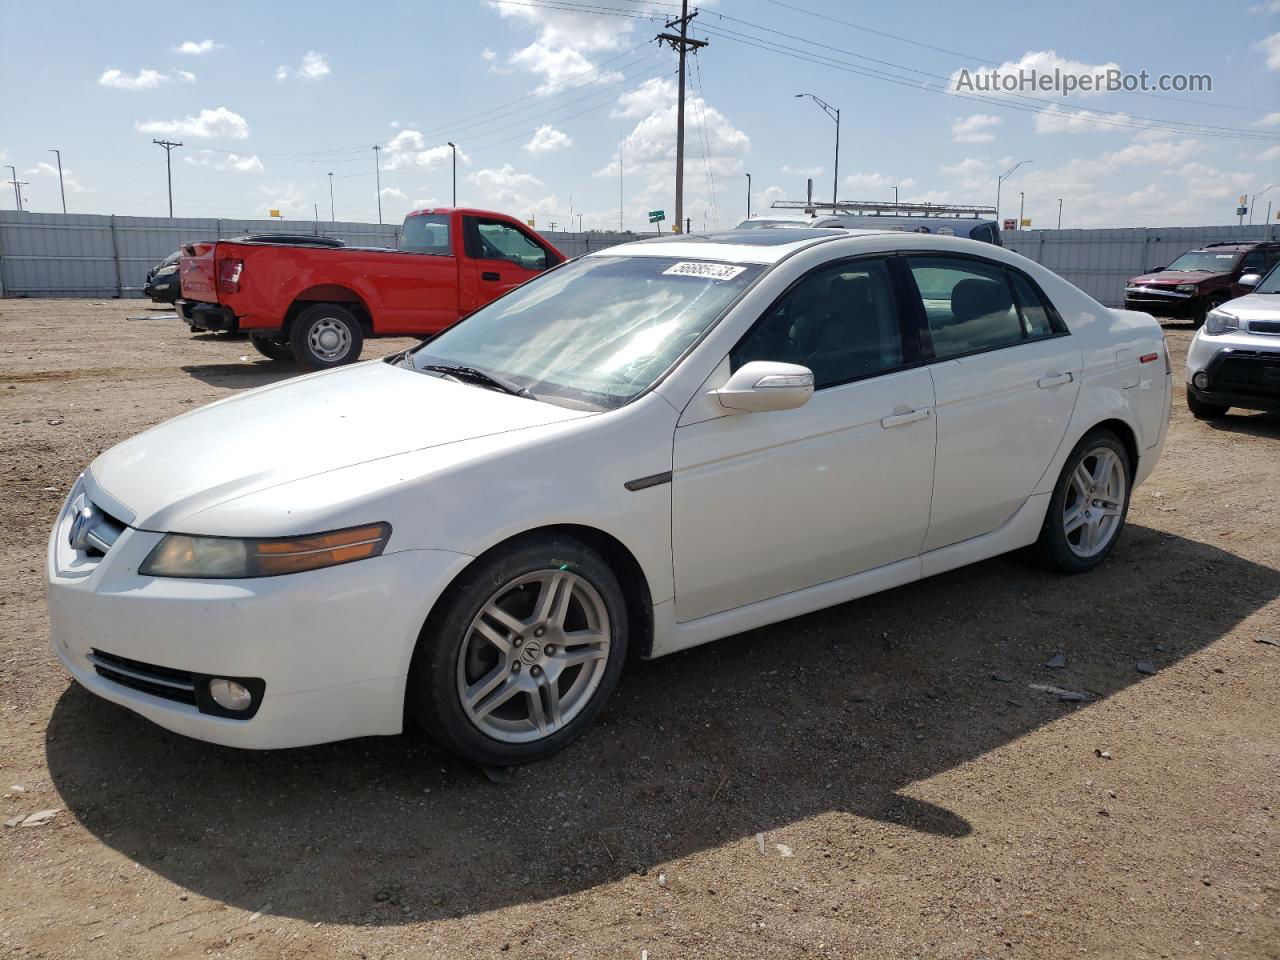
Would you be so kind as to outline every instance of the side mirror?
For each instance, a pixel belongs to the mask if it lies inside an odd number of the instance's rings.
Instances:
[[[713,395],[722,408],[731,413],[746,412],[767,412],[793,409],[804,405],[814,393],[814,378],[811,370],[801,365],[769,361],[751,361],[733,373],[723,387],[713,391]]]
[[[1261,281],[1261,274],[1251,272],[1243,274],[1238,281],[1241,286],[1254,287]]]
[[[1166,268],[1162,266],[1151,267],[1147,272],[1150,273],[1156,273],[1161,272]]]

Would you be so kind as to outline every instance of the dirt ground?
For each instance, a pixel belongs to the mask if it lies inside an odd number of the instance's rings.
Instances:
[[[0,301],[0,820],[56,808],[46,824],[0,829],[0,957],[736,958],[1280,957],[1280,645],[1280,582],[1280,418],[1240,412],[1213,426],[1191,420],[1183,404],[1181,365],[1191,330],[1167,329],[1177,368],[1173,426],[1160,468],[1134,496],[1128,527],[1112,559],[1080,578],[1049,576],[1013,555],[627,670],[601,721],[572,748],[501,785],[405,736],[270,753],[240,752],[178,737],[74,687],[48,648],[42,567],[48,527],[76,474],[102,450],[152,424],[234,391],[293,375],[292,368],[260,359],[245,340],[195,336],[146,302]],[[1070,703],[1034,684],[1085,693]],[[390,353],[404,343],[372,342],[366,355]]]

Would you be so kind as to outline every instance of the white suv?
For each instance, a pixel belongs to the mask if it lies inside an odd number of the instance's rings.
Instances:
[[[1276,266],[1260,281],[1247,275],[1241,278],[1241,284],[1257,284],[1253,293],[1222,304],[1209,311],[1204,324],[1196,333],[1189,348],[1186,366],[1188,408],[1199,419],[1214,419],[1224,416],[1231,407],[1280,412],[1280,266]]]

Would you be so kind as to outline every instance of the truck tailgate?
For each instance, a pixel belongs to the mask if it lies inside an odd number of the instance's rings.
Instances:
[[[183,255],[180,262],[181,292],[184,299],[213,303],[217,303],[215,261],[216,243],[202,241],[185,244],[182,249]]]

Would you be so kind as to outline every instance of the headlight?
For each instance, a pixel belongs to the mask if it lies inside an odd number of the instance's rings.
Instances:
[[[1199,290],[1196,284],[1180,284],[1175,287],[1176,292],[1188,294],[1194,294]]]
[[[1219,335],[1240,331],[1240,319],[1234,315],[1216,309],[1208,312],[1203,329],[1204,333],[1210,335]]]
[[[234,538],[198,536],[175,533],[166,534],[153,549],[138,571],[144,576],[213,579],[265,577],[299,572],[356,561],[381,554],[392,530],[385,522],[319,534],[288,538],[241,539]]]
[[[1140,285],[1129,284],[1124,288],[1126,292],[1134,292],[1138,291],[1142,289]]]
[[[178,271],[178,265],[171,265],[169,266],[163,267],[156,271],[154,275],[159,276],[170,275]]]

